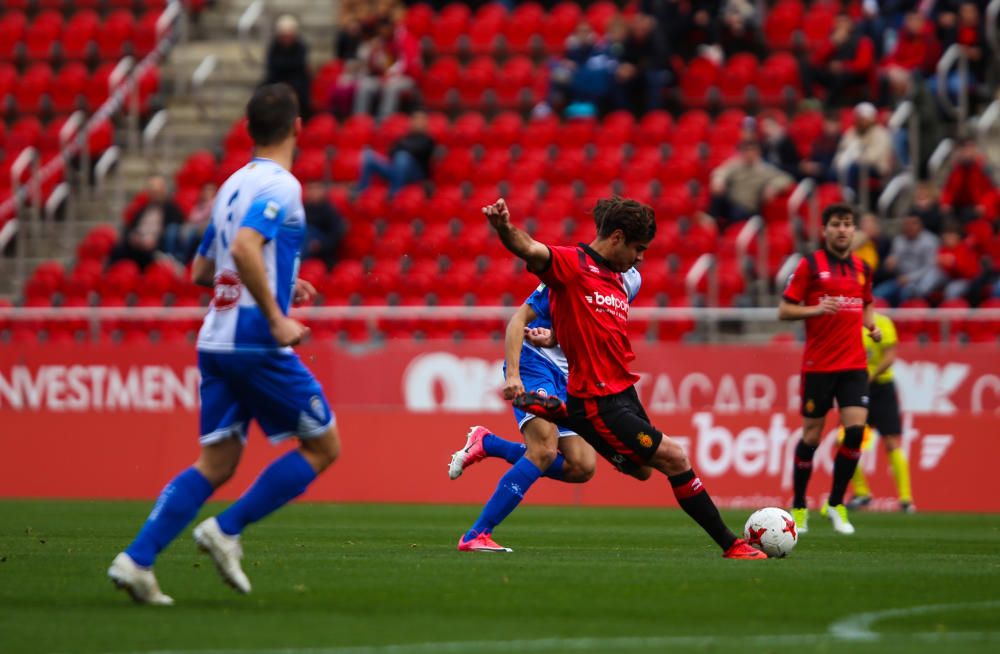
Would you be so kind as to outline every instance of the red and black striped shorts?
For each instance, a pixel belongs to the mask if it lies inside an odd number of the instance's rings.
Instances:
[[[623,473],[630,474],[646,464],[656,451],[663,437],[662,433],[651,424],[633,386],[617,394],[596,398],[581,398],[569,396],[567,400],[568,419],[566,424],[583,437],[603,457]]]

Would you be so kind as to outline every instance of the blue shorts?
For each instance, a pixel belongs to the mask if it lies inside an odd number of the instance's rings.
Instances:
[[[198,363],[201,377],[200,442],[206,446],[236,435],[245,442],[250,419],[256,420],[271,442],[277,442],[293,436],[306,439],[321,436],[335,423],[335,417],[318,382],[295,354],[273,351],[260,351],[223,353],[198,351]]]
[[[533,391],[550,396],[557,396],[565,402],[567,398],[567,381],[561,370],[549,360],[534,351],[524,347],[521,354],[520,365],[521,380],[526,391]],[[519,428],[523,432],[525,425],[538,416],[525,412],[517,408],[512,408]],[[579,435],[570,428],[557,425],[559,437]]]

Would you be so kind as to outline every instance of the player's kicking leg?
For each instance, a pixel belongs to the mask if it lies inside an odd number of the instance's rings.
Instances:
[[[492,532],[519,504],[528,490],[538,478],[544,476],[569,482],[579,483],[589,480],[593,474],[596,463],[593,450],[576,435],[565,431],[561,439],[559,429],[551,422],[537,418],[531,417],[522,423],[526,444],[522,455],[512,462],[512,467],[500,480],[496,490],[473,525],[461,538],[458,545],[459,551],[508,552],[512,550],[496,543],[492,538]]]

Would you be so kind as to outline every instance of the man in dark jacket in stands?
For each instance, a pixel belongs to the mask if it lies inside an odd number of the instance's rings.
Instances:
[[[430,166],[435,146],[435,142],[428,133],[428,119],[426,113],[417,111],[411,117],[409,133],[404,136],[391,146],[388,158],[370,149],[365,150],[362,156],[361,174],[357,190],[362,192],[370,186],[373,174],[389,182],[389,196],[393,196],[404,186],[426,180],[430,175]]]
[[[269,47],[267,55],[265,84],[283,82],[292,87],[298,98],[301,115],[304,119],[310,117],[310,75],[308,67],[308,47],[301,38],[298,20],[288,13],[279,17],[275,25],[275,36]]]

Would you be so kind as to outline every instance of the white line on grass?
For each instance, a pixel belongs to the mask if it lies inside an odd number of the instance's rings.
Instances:
[[[827,642],[879,642],[884,636],[872,629],[877,622],[887,619],[960,610],[1000,607],[1000,601],[978,602],[914,606],[854,614],[833,622],[824,634],[778,634],[741,636],[731,635],[628,637],[560,638],[496,641],[462,641],[360,646],[305,648],[180,650],[137,651],[129,654],[427,654],[514,652],[661,650],[670,647],[704,647],[712,645],[754,646],[804,646]],[[943,643],[970,641],[1000,643],[1000,631],[963,632],[927,632],[893,633],[891,638]]]

